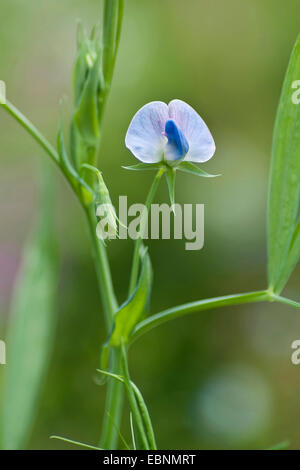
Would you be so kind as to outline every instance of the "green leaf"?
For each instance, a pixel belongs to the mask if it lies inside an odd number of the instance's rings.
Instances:
[[[100,68],[100,51],[98,51],[96,59],[88,72],[88,76],[84,85],[80,98],[78,106],[74,115],[74,121],[79,131],[84,143],[88,147],[96,147],[99,137],[99,123],[98,100],[98,95],[100,88],[101,81]]]
[[[93,191],[89,185],[84,181],[73,167],[68,157],[65,146],[64,141],[62,126],[62,122],[60,120],[59,128],[57,136],[57,146],[61,167],[62,170],[67,177],[75,192],[80,196],[82,196],[83,200],[87,203],[93,202],[94,195]],[[78,193],[78,188],[80,190]]]
[[[135,171],[151,170],[155,170],[155,171],[163,166],[162,163],[139,163],[134,165],[128,166],[122,166],[123,169]]]
[[[53,196],[47,190],[43,200],[40,220],[24,251],[23,261],[14,293],[12,308],[8,330],[7,355],[7,364],[5,368],[3,399],[2,443],[4,448],[17,450],[24,448],[30,436],[37,409],[42,384],[47,370],[48,360],[54,337],[54,329],[56,318],[55,300],[58,269],[56,243],[55,245],[52,229],[52,202]]]
[[[295,90],[294,81],[299,80],[300,74],[300,37],[298,37],[290,59],[281,94],[274,131],[272,151],[272,160],[270,180],[268,211],[268,266],[269,288],[276,293],[280,293],[288,279],[293,268],[299,259],[300,251],[296,226],[298,217],[300,192],[300,105],[293,102]]]
[[[299,219],[295,228],[293,234],[290,246],[284,266],[282,266],[281,280],[278,284],[277,288],[279,292],[281,291],[293,270],[299,260],[300,256],[300,219]]]
[[[105,78],[106,82],[110,83],[115,61],[120,37],[120,32],[121,24],[123,13],[123,0],[105,0],[104,5],[103,34],[102,40],[103,44],[103,74]]]
[[[150,258],[145,249],[142,258],[141,274],[136,288],[133,293],[125,303],[123,304],[115,315],[115,322],[113,331],[110,340],[110,346],[121,346],[122,340],[127,343],[130,335],[136,325],[142,318],[146,310],[150,295],[152,280],[152,270]]]
[[[132,440],[133,450],[136,450],[137,449],[136,444],[136,439],[135,435],[133,419],[131,411],[130,413],[130,424],[131,436]]]
[[[136,397],[130,377],[129,372],[126,348],[123,341],[122,342],[121,349],[122,353],[121,360],[121,364],[123,373],[124,383],[125,388],[130,407],[136,427],[137,431],[137,440],[136,442],[138,449],[146,450],[150,449],[149,443],[147,437],[143,419],[140,408],[139,408]]]
[[[221,175],[213,175],[206,172],[199,168],[194,164],[190,162],[186,161],[182,161],[176,168],[177,169],[184,172],[193,174],[197,176],[205,177],[210,178],[219,176]]]
[[[107,414],[110,421],[112,425],[116,431],[126,450],[131,450],[130,447],[125,439],[118,426],[117,427],[113,419],[113,418],[109,412],[107,410]]]
[[[83,27],[80,21],[77,28],[77,55],[74,66],[72,76],[73,86],[74,100],[76,105],[80,104],[79,103],[80,97],[83,89],[87,74],[88,70],[87,56],[91,48],[91,44]]]
[[[160,325],[170,320],[189,314],[196,312],[205,311],[216,308],[227,306],[256,302],[261,302],[273,300],[276,300],[287,303],[287,299],[271,296],[268,291],[255,291],[257,292],[252,292],[218,297],[200,300],[177,306],[168,309],[150,316],[138,323],[131,335],[130,341],[132,342],[141,335],[155,327]],[[297,303],[288,300],[288,303],[296,307],[297,307]]]
[[[265,450],[283,450],[287,449],[290,445],[290,442],[288,441],[283,441],[279,443],[272,446]]]
[[[136,398],[141,414],[144,425],[147,438],[150,445],[151,449],[156,449],[156,443],[150,415],[146,405],[145,401],[141,392],[135,383],[130,379],[131,386]],[[125,378],[117,374],[112,373],[105,370],[101,370],[97,369],[97,372],[104,375],[115,379],[124,384],[125,384]],[[131,421],[132,440],[135,441],[134,430],[132,424],[132,419]]]
[[[70,145],[70,153],[73,164],[78,172],[81,165],[86,159],[86,149],[83,140],[79,131],[74,121],[74,115],[71,120],[70,129],[69,141]]]
[[[61,165],[64,172],[68,174],[71,183],[73,187],[77,178],[77,174],[74,169],[69,160],[65,147],[63,133],[62,125],[62,121],[60,119],[59,126],[57,137],[57,147]]]
[[[104,450],[104,449],[88,444],[77,441],[61,436],[56,435],[52,435],[51,437],[50,435],[50,439],[54,439],[62,441],[73,445],[81,447],[86,449],[93,450]]]
[[[166,177],[168,188],[171,206],[173,206],[175,203],[175,181],[176,171],[172,168],[168,168],[166,173]]]

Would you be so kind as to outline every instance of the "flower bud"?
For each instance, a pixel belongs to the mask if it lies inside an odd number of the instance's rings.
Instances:
[[[93,30],[90,39],[86,33],[79,24],[77,41],[78,47],[73,73],[74,111],[71,126],[70,145],[73,162],[78,169],[82,163],[95,164],[96,153],[100,132],[100,110],[101,94],[104,89],[101,67],[101,52],[100,41],[96,29]]]
[[[95,203],[96,205],[96,215],[101,218],[97,225],[96,231],[98,238],[104,240],[107,238],[109,239],[116,238],[118,233],[117,226],[117,220],[116,212],[111,200],[110,195],[101,173],[97,171],[98,181],[98,186]]]

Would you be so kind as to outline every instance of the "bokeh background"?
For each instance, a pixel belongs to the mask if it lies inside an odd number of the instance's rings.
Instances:
[[[183,241],[154,241],[149,243],[155,278],[151,312],[191,300],[264,288],[266,284],[266,206],[272,130],[281,86],[291,49],[300,29],[300,5],[298,0],[229,0],[225,1],[127,0],[120,49],[104,127],[103,143],[99,162],[114,201],[121,195],[128,195],[129,202],[143,202],[151,182],[151,173],[126,172],[120,165],[136,163],[124,145],[124,136],[131,118],[138,108],[149,101],[179,98],[188,102],[200,113],[212,131],[217,147],[216,156],[202,168],[223,176],[207,181],[182,173],[177,181],[177,202],[205,203],[205,247],[199,252],[185,251]],[[140,386],[149,405],[160,448],[265,448],[289,438],[291,448],[300,449],[299,418],[300,367],[291,364],[291,341],[300,338],[300,312],[284,305],[256,304],[199,313],[166,324],[142,337],[130,350],[130,365],[133,379]],[[48,440],[53,433],[92,443],[97,443],[104,406],[105,389],[94,384],[93,377],[98,361],[100,344],[105,338],[101,307],[83,214],[63,179],[56,170],[58,188],[56,200],[56,231],[59,243],[61,265],[58,292],[58,323],[51,362],[29,448],[72,448],[66,444]],[[7,85],[7,95],[54,143],[58,124],[59,100],[63,97],[63,112],[66,123],[71,107],[71,74],[75,51],[76,20],[80,17],[89,28],[100,18],[101,4],[100,0],[1,0],[0,77]],[[0,199],[0,338],[5,339],[11,295],[23,245],[35,219],[38,206],[38,163],[49,158],[8,115],[0,111],[1,144]],[[109,251],[119,301],[125,300],[132,252],[132,241],[110,242]],[[299,300],[300,270],[298,266],[285,291],[289,297]],[[164,181],[157,195],[156,201],[169,201]],[[127,409],[122,427],[125,438],[129,436]],[[5,365],[0,367],[1,379]]]

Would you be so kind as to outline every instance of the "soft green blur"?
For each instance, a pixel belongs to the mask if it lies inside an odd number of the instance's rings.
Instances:
[[[182,173],[178,175],[176,193],[177,203],[205,203],[205,246],[200,252],[184,251],[184,241],[154,241],[149,243],[154,272],[154,282],[151,312],[191,300],[266,288],[266,206],[272,130],[281,86],[291,50],[299,30],[300,6],[298,0],[255,0],[244,2],[233,0],[209,2],[189,0],[127,0],[120,49],[105,121],[99,164],[115,204],[119,195],[128,195],[129,203],[144,202],[153,174],[128,172],[120,166],[137,163],[124,146],[124,136],[133,114],[144,104],[153,100],[169,101],[178,97],[192,105],[206,121],[216,141],[216,155],[202,169],[223,175],[215,179],[198,178]],[[284,305],[252,304],[196,314],[165,324],[140,339],[130,350],[130,374],[142,391],[149,407],[160,448],[265,448],[287,439],[295,449],[300,448],[298,426],[300,407],[298,398],[300,366],[291,365],[291,341],[300,338],[300,312]],[[105,387],[99,387],[94,381],[101,343],[106,339],[102,312],[83,214],[62,177],[56,172],[59,183],[56,226],[60,244],[61,273],[58,291],[59,318],[51,364],[39,406],[38,416],[29,448],[72,448],[66,444],[48,440],[50,434],[58,434],[93,444],[97,443],[104,407]],[[51,141],[55,142],[61,97],[64,122],[68,122],[71,105],[71,74],[75,51],[76,20],[80,17],[88,27],[93,25],[102,9],[100,0],[75,1],[1,0],[0,78],[7,83],[7,97],[34,122]],[[0,110],[1,148],[0,197],[0,339],[4,339],[12,287],[22,248],[38,208],[38,162],[47,156],[4,111]],[[120,240],[109,242],[109,251],[119,302],[125,301],[129,278],[133,242]],[[298,266],[286,289],[289,297],[299,300],[300,270]],[[155,200],[169,202],[165,180]],[[129,441],[129,416],[126,408],[122,430]],[[5,366],[0,365],[0,382]]]

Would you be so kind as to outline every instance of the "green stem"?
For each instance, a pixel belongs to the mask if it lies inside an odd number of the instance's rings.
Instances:
[[[165,168],[160,168],[156,175],[152,184],[145,203],[146,211],[142,214],[140,226],[140,236],[135,242],[135,243],[131,273],[129,288],[129,295],[132,294],[136,286],[138,275],[139,264],[140,256],[140,250],[142,242],[142,239],[144,232],[150,206],[152,202],[162,176],[165,171]]]
[[[19,123],[41,146],[48,154],[55,163],[60,167],[60,162],[59,157],[56,151],[48,141],[43,136],[30,120],[25,117],[15,106],[8,101],[5,102],[7,103],[0,105],[5,109],[11,114],[11,116],[15,118]]]
[[[102,40],[103,46],[103,70],[105,86],[105,91],[102,100],[99,104],[99,108],[100,124],[102,122],[104,111],[111,86],[115,64],[120,40],[121,31],[124,9],[124,0],[105,0],[103,16],[104,15]]]
[[[121,383],[113,379],[109,379],[106,399],[105,412],[103,420],[101,441],[101,446],[105,449],[115,450],[117,448],[118,436],[118,429],[120,424],[123,405],[123,388]],[[113,370],[115,374],[120,374],[122,369],[121,362],[121,352],[120,348],[112,348],[112,359],[111,370]]]
[[[102,123],[104,110],[111,85],[112,79],[119,43],[124,7],[124,0],[105,0],[104,9],[103,34],[103,68],[105,84],[105,91],[102,102],[103,103],[99,103],[99,126],[102,127]],[[99,286],[107,312],[106,319],[107,325],[110,332],[113,322],[113,316],[118,309],[118,305],[115,297],[105,248],[103,244],[99,242],[96,236],[95,213],[87,213],[93,246],[94,256],[99,284]],[[102,440],[104,449],[115,449],[118,439],[118,430],[121,421],[123,398],[123,390],[121,385],[110,379],[107,392],[106,405],[110,415],[105,414],[102,427]],[[112,370],[118,374],[120,371],[120,352],[114,349],[112,352]],[[102,279],[105,285],[102,285]]]
[[[201,300],[170,308],[147,318],[136,326],[131,336],[131,342],[133,341],[143,334],[155,327],[168,321],[190,313],[202,311],[226,306],[257,302],[270,301],[274,300],[274,297],[266,290],[252,292],[225,296]]]
[[[113,288],[108,260],[104,245],[97,239],[96,232],[96,219],[94,207],[91,205],[87,207],[83,206],[86,214],[90,231],[94,258],[99,286],[103,301],[107,324],[110,329],[113,315],[118,307]],[[40,132],[29,119],[24,116],[15,106],[8,101],[1,106],[9,112],[34,139],[48,154],[61,170],[63,171],[58,154],[54,148]],[[67,173],[64,173],[67,178],[68,179]]]
[[[114,292],[106,251],[103,242],[99,241],[96,235],[96,220],[94,207],[91,205],[86,209],[86,213],[89,226],[95,265],[100,290],[105,312],[107,331],[110,331],[113,325],[113,317],[118,308],[118,304]],[[108,385],[105,407],[106,411],[103,418],[102,430],[100,446],[105,449],[116,449],[118,441],[118,431],[121,421],[123,402],[123,390],[122,385],[114,380],[109,380]],[[111,370],[118,375],[121,371],[121,357],[119,349],[114,348],[112,351],[111,364]]]
[[[92,204],[85,208],[90,234],[91,244],[92,242],[92,249],[98,282],[98,283],[104,307],[106,322],[108,332],[111,328],[113,323],[113,316],[118,308],[118,304],[115,295],[106,250],[103,242],[98,239],[96,233],[96,229],[97,221],[93,204]]]
[[[96,236],[96,217],[92,206],[86,207],[80,197],[78,198],[85,211],[87,217],[91,238],[97,276],[104,307],[107,327],[111,328],[113,320],[113,316],[118,307],[113,288],[108,260],[104,244],[100,243]],[[106,20],[104,25],[106,37],[104,46],[110,44],[106,50],[105,54],[112,54],[112,58],[109,63],[108,55],[106,61],[109,69],[106,78],[106,85],[105,94],[101,109],[101,123],[105,104],[111,84],[112,78],[120,36],[123,13],[124,0],[105,0]],[[58,154],[52,146],[29,120],[8,101],[1,106],[11,114],[21,125],[48,154],[51,158],[63,172],[68,180],[77,196],[79,195],[76,191],[72,181],[61,162]],[[117,432],[115,428],[119,426],[121,417],[121,407],[123,390],[119,385],[112,383],[109,388],[108,393],[107,402],[120,403],[120,406],[114,406],[111,416],[114,424],[107,425],[104,421],[104,435],[107,430],[107,438],[104,439],[106,443],[106,448],[112,448],[115,444],[117,437]],[[119,360],[115,359],[113,363],[117,364]],[[115,371],[119,373],[119,368]]]
[[[86,449],[93,450],[105,450],[94,446],[70,439],[62,436],[53,435],[49,437],[51,438],[49,439],[54,439],[58,440],[72,444],[76,446],[82,447]]]
[[[124,0],[105,0],[104,9],[103,36],[102,40],[103,42],[103,69],[105,82],[107,87],[110,88],[119,44],[124,7]]]
[[[147,437],[145,432],[143,420],[141,414],[131,382],[129,372],[128,362],[127,357],[127,353],[125,345],[122,342],[121,351],[121,362],[125,388],[126,390],[128,399],[132,413],[137,429],[139,438],[137,442],[140,442],[141,449],[145,450],[150,449]]]
[[[140,391],[134,382],[130,381],[133,390],[136,398],[137,403],[140,409],[141,414],[145,429],[146,434],[150,448],[151,449],[156,450],[157,448],[152,424],[150,416],[144,399]],[[123,384],[125,383],[124,377],[117,374],[114,374],[105,370],[98,370],[97,371],[102,374],[113,378]]]
[[[6,103],[0,105],[20,124],[47,153],[55,164],[60,168],[70,185],[73,190],[77,196],[76,187],[72,179],[72,175],[61,162],[59,155],[54,148],[49,142],[42,134],[27,117],[22,114],[13,104],[6,100]],[[80,184],[85,183],[78,179],[78,175],[76,175],[77,180]],[[83,200],[79,199],[81,205]]]
[[[287,298],[283,297],[273,294],[272,296],[273,300],[279,302],[279,303],[283,303],[289,305],[298,309],[300,309],[300,303]]]

